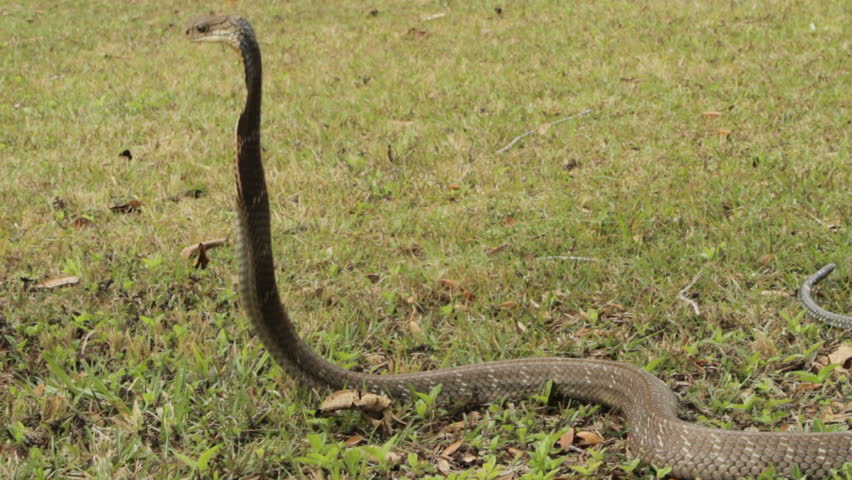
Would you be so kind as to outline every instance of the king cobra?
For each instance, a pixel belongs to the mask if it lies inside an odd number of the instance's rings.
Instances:
[[[592,359],[538,358],[498,361],[414,373],[377,375],[349,371],[326,360],[301,339],[281,302],[276,281],[270,232],[269,200],[261,157],[260,133],[262,74],[260,49],[250,23],[241,17],[208,16],[197,19],[188,25],[186,34],[189,39],[200,42],[223,42],[240,53],[245,72],[246,101],[236,126],[236,164],[239,289],[244,308],[263,344],[286,372],[304,386],[326,390],[356,388],[405,400],[410,399],[413,391],[426,392],[440,384],[440,399],[458,405],[480,404],[537,393],[550,381],[553,393],[562,397],[603,404],[623,412],[629,429],[628,444],[631,453],[647,464],[671,467],[671,474],[680,478],[731,479],[758,474],[773,466],[777,474],[791,475],[797,470],[813,478],[823,478],[852,460],[852,431],[821,433],[795,433],[732,431],[710,428],[678,419],[676,397],[664,382],[643,369],[626,363]]]

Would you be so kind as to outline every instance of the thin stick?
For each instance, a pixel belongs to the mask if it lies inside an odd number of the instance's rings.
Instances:
[[[700,310],[698,305],[695,301],[684,296],[685,293],[693,286],[703,273],[704,269],[702,268],[693,278],[689,284],[680,291],[678,297],[689,304],[692,308],[696,316],[700,316]]]
[[[516,137],[506,145],[497,151],[496,153],[503,153],[509,149],[519,141],[527,136],[534,134],[542,126],[540,126],[535,129],[530,130]],[[590,113],[593,110],[589,109],[586,109],[581,112],[549,123],[543,124],[549,127],[559,124],[571,119]]]
[[[592,257],[572,256],[544,256],[542,257],[537,257],[541,260],[564,260],[583,261],[594,262],[598,260]]]

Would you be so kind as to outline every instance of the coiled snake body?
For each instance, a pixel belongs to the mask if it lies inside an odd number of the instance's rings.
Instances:
[[[261,78],[261,55],[252,27],[243,17],[202,17],[188,25],[187,36],[194,41],[227,43],[240,53],[245,68],[246,104],[236,126],[236,156],[239,280],[239,289],[245,309],[264,345],[285,371],[304,385],[332,390],[349,387],[384,393],[396,398],[409,399],[411,390],[424,392],[441,384],[440,396],[457,404],[479,404],[538,392],[546,382],[552,382],[554,393],[566,397],[604,404],[623,411],[629,428],[628,442],[632,453],[648,464],[672,467],[671,473],[680,478],[729,479],[758,474],[773,465],[777,473],[790,474],[797,468],[812,477],[823,477],[852,459],[852,432],[812,433],[776,433],[729,431],[709,428],[680,420],[676,415],[677,400],[665,383],[641,368],[620,362],[587,359],[539,358],[499,361],[408,374],[376,375],[354,372],[341,368],[322,357],[301,339],[282,305],[277,288],[271,246],[269,205],[260,150]]]

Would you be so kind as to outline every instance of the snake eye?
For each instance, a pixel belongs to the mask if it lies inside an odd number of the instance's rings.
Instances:
[[[207,33],[209,29],[209,26],[205,24],[201,24],[203,25],[197,25],[195,28],[197,32],[202,33]]]

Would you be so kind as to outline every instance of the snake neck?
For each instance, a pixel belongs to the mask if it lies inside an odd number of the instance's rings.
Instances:
[[[245,68],[246,102],[236,126],[237,229],[240,297],[257,333],[277,362],[289,375],[319,386],[342,386],[346,373],[317,354],[300,338],[280,299],[277,285],[271,239],[269,202],[260,143],[260,130],[262,87],[262,67],[260,49],[248,21],[235,19],[240,26],[240,34],[234,45],[240,53]],[[328,378],[330,373],[335,380]]]
[[[237,139],[239,143],[251,142],[259,144],[260,134],[260,125],[262,94],[262,63],[260,49],[253,31],[247,21],[239,19],[243,25],[241,25],[241,34],[237,42],[245,70],[246,96],[246,103],[237,125]],[[260,155],[255,157],[245,156],[238,156],[238,161],[256,168],[261,168]]]

